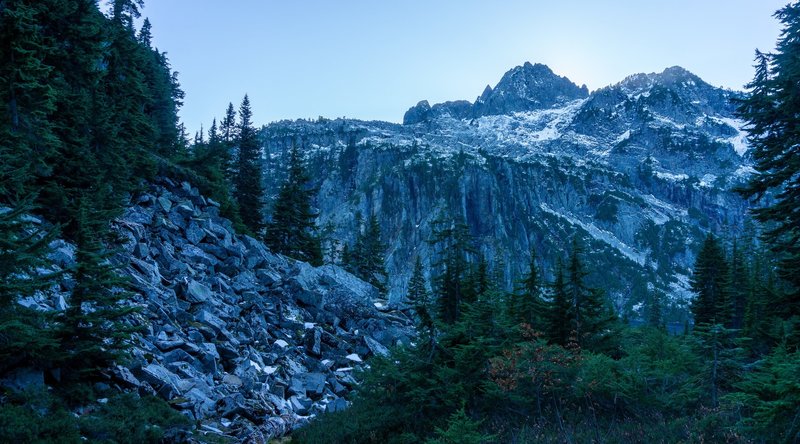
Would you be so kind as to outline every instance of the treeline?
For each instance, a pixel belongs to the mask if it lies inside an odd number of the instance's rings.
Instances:
[[[431,239],[434,255],[428,274],[418,258],[408,285],[407,302],[417,323],[417,338],[412,346],[396,348],[388,358],[374,357],[349,411],[324,415],[294,437],[300,442],[364,443],[615,442],[623,440],[665,442],[700,440],[715,442],[795,442],[800,426],[792,424],[800,403],[800,390],[786,388],[797,382],[800,359],[795,343],[798,335],[787,328],[779,310],[763,306],[789,287],[779,285],[769,251],[750,251],[747,260],[738,241],[727,252],[720,240],[710,235],[697,261],[691,286],[698,295],[691,307],[697,323],[682,334],[669,334],[662,323],[660,299],[651,297],[642,311],[649,323],[635,328],[617,318],[603,290],[586,285],[588,274],[597,273],[585,260],[585,248],[575,237],[568,252],[545,274],[532,251],[527,272],[519,278],[514,292],[502,292],[502,280],[494,274],[497,267],[481,257],[465,224],[439,221]],[[737,309],[735,292],[741,292],[744,309]],[[708,303],[708,288],[718,292],[714,303]],[[714,244],[714,258],[708,256],[709,244]]]

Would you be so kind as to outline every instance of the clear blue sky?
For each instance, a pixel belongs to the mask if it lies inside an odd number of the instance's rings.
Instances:
[[[220,117],[229,101],[237,106],[246,92],[250,95],[256,125],[286,118],[342,117],[400,121],[407,108],[424,99],[434,102],[463,99],[474,100],[488,83],[494,86],[505,71],[526,61],[546,63],[557,73],[593,90],[619,81],[631,73],[660,71],[670,66],[681,65],[714,85],[739,89],[752,78],[754,49],[772,50],[781,28],[772,15],[786,0],[572,0],[550,1],[405,0],[401,1],[363,0],[148,0],[142,13],[153,22],[154,44],[167,54],[187,94],[181,116],[192,134],[203,123],[207,127],[213,117]]]

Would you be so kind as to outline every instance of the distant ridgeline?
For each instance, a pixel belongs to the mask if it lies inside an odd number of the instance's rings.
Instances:
[[[427,269],[435,258],[429,242],[435,222],[442,219],[465,222],[480,254],[487,258],[507,289],[523,274],[533,249],[539,253],[545,273],[551,279],[553,267],[575,234],[586,245],[588,261],[594,265],[588,281],[607,290],[617,310],[626,317],[644,319],[643,302],[654,292],[665,299],[668,320],[682,329],[691,295],[688,278],[705,233],[718,232],[730,238],[744,234],[747,203],[731,190],[753,173],[742,121],[735,117],[733,100],[743,94],[713,87],[678,66],[657,74],[639,74],[591,93],[540,64],[525,64],[508,71],[494,88],[488,87],[475,102],[448,102],[431,106],[424,100],[406,112],[403,125],[349,120],[283,121],[264,126],[261,135],[266,161],[266,189],[269,197],[280,179],[286,151],[295,144],[301,146],[317,193],[318,223],[331,247],[327,258],[334,261],[343,244],[352,244],[360,225],[355,215],[377,218],[387,247],[388,294],[393,302],[402,301],[415,258],[420,256]]]

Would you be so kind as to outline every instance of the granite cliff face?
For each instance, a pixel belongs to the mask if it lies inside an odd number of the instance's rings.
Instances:
[[[633,75],[611,86],[590,93],[542,65],[527,64],[510,70],[494,88],[489,88],[473,103],[463,101],[432,105],[424,101],[407,111],[403,125],[352,120],[284,121],[265,126],[261,133],[266,155],[268,194],[272,195],[281,179],[284,155],[293,142],[302,147],[319,191],[316,204],[320,212],[318,223],[328,239],[353,242],[356,212],[378,215],[387,249],[390,301],[401,304],[415,256],[430,264],[431,223],[439,217],[465,219],[482,253],[499,265],[508,289],[521,274],[533,248],[548,271],[576,233],[583,242],[594,271],[589,279],[609,290],[617,309],[635,317],[649,291],[665,293],[671,302],[670,321],[682,320],[689,298],[688,279],[699,242],[708,231],[740,231],[747,205],[730,190],[751,173],[742,121],[735,119],[733,100],[739,93],[713,87],[682,68],[672,67],[661,73]]]

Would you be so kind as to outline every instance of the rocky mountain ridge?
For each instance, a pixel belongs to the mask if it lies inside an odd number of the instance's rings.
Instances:
[[[448,217],[466,220],[482,254],[500,265],[509,290],[525,268],[532,248],[548,271],[576,233],[587,247],[587,258],[598,271],[589,279],[608,290],[618,311],[636,317],[648,293],[656,291],[669,297],[671,321],[683,320],[690,295],[687,283],[699,241],[708,231],[737,233],[741,228],[748,205],[730,190],[752,173],[743,125],[734,114],[735,100],[741,93],[713,87],[682,68],[672,67],[659,74],[638,74],[591,93],[540,65],[527,64],[513,69],[474,103],[462,101],[429,106],[425,101],[407,111],[404,125],[352,120],[284,121],[265,126],[261,133],[266,156],[268,195],[282,178],[282,158],[292,143],[302,146],[318,191],[319,224],[328,238],[345,243],[353,241],[355,213],[378,215],[387,248],[390,301],[401,304],[411,266],[418,255],[429,268],[432,259],[428,241],[434,219]]]
[[[122,252],[115,258],[130,281],[134,296],[129,303],[140,309],[129,321],[143,328],[143,333],[135,335],[129,359],[109,371],[107,386],[159,396],[200,425],[197,433],[219,440],[230,438],[241,442],[264,443],[306,423],[308,419],[322,412],[341,410],[348,405],[344,397],[357,383],[353,373],[371,356],[389,353],[387,347],[408,341],[412,333],[410,320],[403,313],[388,310],[375,288],[334,265],[318,267],[271,253],[262,243],[253,238],[235,233],[229,220],[219,217],[218,205],[185,182],[181,186],[166,180],[138,197],[114,225],[125,241]],[[75,247],[62,240],[53,241],[50,258],[57,269],[67,271],[51,291],[24,300],[25,304],[51,310],[66,310],[71,269],[75,264]],[[40,373],[22,371],[16,378],[3,384],[44,385],[45,377]]]

